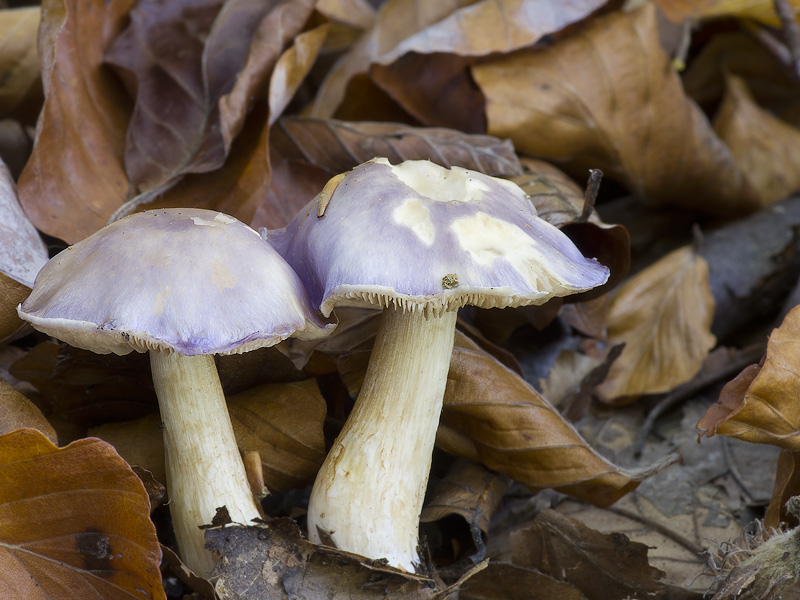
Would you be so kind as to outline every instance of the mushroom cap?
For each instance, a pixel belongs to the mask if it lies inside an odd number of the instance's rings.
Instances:
[[[315,315],[302,284],[292,269],[257,232],[230,216],[210,210],[180,208],[145,211],[118,220],[58,254],[44,266],[36,278],[32,293],[18,308],[18,315],[37,329],[77,347],[100,353],[126,354],[132,351],[174,351],[187,355],[239,353],[274,344],[290,336],[309,338],[327,335],[329,327]]]
[[[297,271],[315,305],[328,317],[337,302],[349,299],[436,315],[469,304],[486,308],[541,304],[552,298],[584,291],[606,283],[610,270],[593,259],[585,258],[566,235],[537,216],[525,194],[515,183],[458,167],[446,169],[428,161],[406,161],[394,167],[384,158],[376,158],[335,179],[283,229],[270,233],[269,241]],[[324,213],[317,217],[317,204]]]

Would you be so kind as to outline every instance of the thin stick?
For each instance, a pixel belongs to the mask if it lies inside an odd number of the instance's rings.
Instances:
[[[590,174],[585,193],[584,204],[581,215],[576,221],[578,223],[583,223],[587,222],[592,213],[599,190],[601,179],[602,181],[603,173],[600,169],[590,169]]]

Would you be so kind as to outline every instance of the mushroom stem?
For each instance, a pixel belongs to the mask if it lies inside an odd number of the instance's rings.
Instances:
[[[308,516],[309,536],[312,541],[333,541],[338,548],[376,559],[387,559],[389,565],[413,572],[420,562],[417,549],[419,518],[425,494],[454,341],[456,311],[449,311],[438,317],[425,317],[421,311],[407,312],[386,308],[383,314],[365,378],[356,405],[319,472],[312,490]]]
[[[249,524],[250,520],[261,516],[249,487],[243,463],[237,446],[213,355],[186,356],[178,353],[163,353],[150,351],[153,380],[160,407],[166,456],[167,482],[173,526],[184,563],[197,574],[206,577],[217,562],[212,553],[204,549],[204,533],[198,526],[210,523],[218,507],[226,506],[233,522]]]

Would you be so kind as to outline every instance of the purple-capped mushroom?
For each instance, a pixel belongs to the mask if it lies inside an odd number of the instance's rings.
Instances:
[[[274,344],[290,336],[310,338],[327,335],[328,327],[317,317],[295,272],[254,230],[226,214],[200,209],[164,209],[143,212],[121,219],[61,252],[44,266],[37,277],[31,294],[18,308],[19,315],[37,329],[77,347],[100,353],[123,354],[149,351],[153,377],[163,423],[171,513],[178,542],[185,564],[204,577],[216,563],[212,554],[203,548],[204,534],[198,527],[211,521],[218,507],[226,506],[233,522],[247,523],[261,515],[248,484],[212,355],[239,353]]]
[[[418,527],[453,346],[457,309],[468,304],[486,308],[541,304],[556,296],[565,296],[602,285],[608,279],[608,269],[592,259],[584,257],[562,232],[537,217],[523,191],[516,184],[457,167],[448,170],[427,161],[407,161],[393,167],[385,158],[376,158],[332,179],[317,199],[300,212],[286,228],[271,233],[269,240],[298,272],[315,304],[328,317],[338,301],[359,301],[384,307],[381,323],[358,400],[315,480],[307,516],[310,539],[331,541],[342,549],[376,559],[387,558],[388,564],[411,572],[419,568]]]

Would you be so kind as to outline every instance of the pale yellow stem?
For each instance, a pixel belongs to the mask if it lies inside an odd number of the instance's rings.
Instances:
[[[206,576],[216,563],[214,555],[203,548],[204,534],[198,526],[210,523],[218,507],[226,506],[233,522],[247,524],[260,513],[249,487],[241,457],[239,453],[213,357],[209,355],[195,356],[150,352],[153,379],[160,406],[166,455],[167,482],[172,520],[182,559],[197,575]]]
[[[427,485],[434,443],[439,420],[453,346],[456,311],[446,312],[442,316],[425,318],[420,312],[403,312],[385,309],[364,382],[355,407],[320,470],[312,490],[308,513],[309,536],[312,541],[326,541],[326,535],[341,549],[376,559],[386,558],[390,565],[413,572],[420,563],[417,549],[419,518]]]

